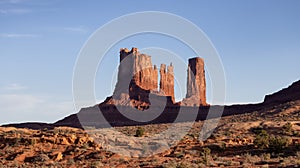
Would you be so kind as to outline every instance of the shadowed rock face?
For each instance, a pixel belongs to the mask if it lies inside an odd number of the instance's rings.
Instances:
[[[283,89],[280,91],[270,95],[265,96],[264,103],[265,104],[278,104],[300,99],[300,81],[296,81],[298,82],[295,82],[290,86],[287,88]]]

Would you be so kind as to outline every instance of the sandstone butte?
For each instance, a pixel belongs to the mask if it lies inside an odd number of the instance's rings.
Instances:
[[[139,52],[137,48],[132,48],[130,51],[126,48],[120,48],[120,64],[118,68],[118,78],[113,95],[105,100],[103,104],[110,105],[115,104],[113,105],[133,106],[140,110],[148,109],[151,104],[149,97],[150,94],[155,97],[154,100],[159,102],[161,97],[166,98],[168,106],[176,105],[189,106],[207,106],[206,99],[206,85],[204,65],[204,59],[197,57],[189,59],[187,70],[187,91],[186,96],[181,102],[175,102],[174,89],[174,68],[172,64],[169,65],[161,64],[159,70],[156,65],[152,65],[151,56]],[[158,80],[160,75],[160,82]]]

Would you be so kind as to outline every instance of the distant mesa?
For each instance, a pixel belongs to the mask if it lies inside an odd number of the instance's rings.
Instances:
[[[296,81],[298,82],[295,82],[290,86],[281,90],[278,92],[268,95],[265,96],[264,103],[265,105],[276,104],[280,104],[296,100],[300,100],[300,81]]]
[[[118,78],[113,95],[105,100],[101,105],[115,105],[132,106],[140,110],[148,109],[152,105],[164,106],[155,100],[160,100],[165,97],[167,101],[167,106],[181,105],[182,106],[207,106],[206,99],[206,85],[204,65],[204,59],[197,57],[189,59],[189,65],[187,69],[187,91],[186,98],[179,102],[175,102],[174,89],[174,68],[172,64],[168,65],[162,63],[158,72],[157,66],[152,64],[151,56],[139,52],[137,48],[132,48],[130,51],[126,48],[120,48],[120,63],[118,71]],[[148,98],[153,95],[152,103]],[[160,81],[158,81],[160,75]]]

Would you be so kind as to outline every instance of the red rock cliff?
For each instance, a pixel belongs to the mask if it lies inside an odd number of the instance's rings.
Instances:
[[[172,101],[175,102],[174,91],[174,75],[173,68],[172,64],[166,68],[166,66],[165,64],[161,64],[160,71],[160,93],[165,96],[171,96]]]
[[[150,106],[152,104],[149,100],[149,94],[153,94],[157,96],[157,100],[162,96],[167,97],[167,104],[171,105],[175,103],[174,88],[174,73],[172,63],[168,66],[161,64],[159,74],[160,72],[160,76],[159,91],[158,88],[158,71],[157,67],[152,65],[151,56],[144,54],[139,53],[138,48],[132,48],[130,52],[127,48],[122,48],[120,51],[120,62],[118,74],[118,78],[116,86],[113,94],[113,98],[108,98],[104,103],[119,105],[130,105],[135,107],[139,109],[144,109]],[[189,63],[187,85],[187,91],[186,98],[182,101],[182,105],[190,106],[194,106],[207,105],[206,100],[206,83],[205,78],[204,63],[203,59],[198,57],[189,59]]]
[[[189,59],[189,63],[187,73],[187,92],[186,97],[182,102],[183,105],[191,106],[198,105],[207,105],[206,100],[206,82],[205,78],[204,61],[202,58],[197,57]]]

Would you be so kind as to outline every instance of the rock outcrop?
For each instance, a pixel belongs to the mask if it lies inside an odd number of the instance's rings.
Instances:
[[[280,104],[285,103],[291,101],[300,100],[300,81],[296,81],[298,82],[295,82],[290,86],[281,90],[280,91],[270,95],[266,95],[264,100],[264,104]]]
[[[171,63],[168,67],[166,64],[161,64],[159,72],[160,77],[159,90],[158,89],[158,70],[156,65],[152,65],[151,56],[139,53],[138,48],[133,48],[129,51],[126,47],[125,48],[120,49],[120,62],[118,76],[118,80],[112,97],[107,98],[104,104],[129,106],[129,105],[141,110],[147,109],[151,104],[149,98],[151,94],[158,99],[162,96],[167,98],[167,105],[175,105],[174,84],[174,68]],[[189,60],[188,76],[187,83],[187,94],[182,105],[191,106],[198,106],[207,105],[206,100],[206,89],[204,63],[203,59],[197,57]]]
[[[186,98],[182,101],[182,105],[191,106],[205,106],[207,105],[206,100],[206,82],[205,78],[204,61],[202,58],[197,57],[189,59],[189,63],[187,73],[187,91]]]
[[[161,94],[166,96],[170,96],[173,102],[175,102],[174,93],[174,73],[172,64],[169,64],[171,65],[166,67],[166,65],[165,64],[161,64],[160,71],[160,90],[159,90]]]
[[[114,97],[119,98],[119,96],[123,93],[136,92],[134,84],[140,87],[141,89],[148,90],[156,91],[157,90],[158,80],[158,72],[156,66],[152,66],[151,56],[149,56],[145,54],[141,54],[139,53],[137,48],[132,48],[131,52],[129,50],[125,48],[124,50],[123,47],[120,51],[120,63],[119,67],[118,80],[115,89],[114,93]]]
[[[161,65],[160,74],[160,88],[158,91],[158,70],[156,65],[152,65],[151,56],[144,54],[139,53],[138,49],[134,48],[130,51],[126,48],[121,48],[120,51],[120,62],[118,76],[118,80],[112,97],[109,97],[105,102],[105,104],[123,105],[127,106],[129,105],[141,110],[147,109],[151,104],[149,98],[151,94],[152,94],[158,98],[159,96],[163,96],[167,97],[168,104],[174,104],[174,77],[172,64],[166,68],[164,64]]]

